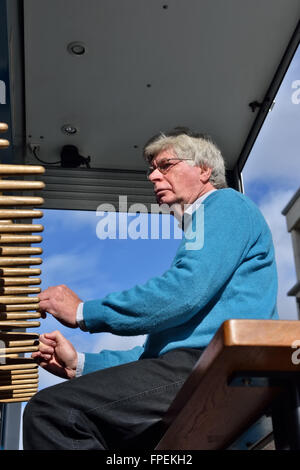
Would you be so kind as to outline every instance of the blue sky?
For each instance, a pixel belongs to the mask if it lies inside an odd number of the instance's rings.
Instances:
[[[274,107],[267,117],[243,171],[243,177],[246,194],[259,206],[271,229],[275,247],[275,251],[278,270],[279,285],[278,304],[279,314],[282,319],[297,319],[297,315],[295,299],[286,296],[287,291],[296,283],[296,277],[291,238],[287,231],[285,217],[280,213],[300,186],[300,159],[299,148],[300,114],[300,93],[293,87],[300,78],[300,46],[297,51],[277,94]]]
[[[96,235],[96,226],[99,219],[94,212],[64,211],[56,211],[44,210],[43,224],[45,228],[43,244],[42,289],[52,285],[66,284],[84,300],[99,298],[111,292],[126,289],[138,283],[143,283],[153,276],[163,273],[170,265],[179,244],[181,240],[126,240],[112,239],[100,240]],[[295,91],[292,87],[295,80],[300,80],[300,52],[299,47],[277,95],[274,108],[268,115],[243,172],[245,192],[261,209],[271,229],[275,247],[279,281],[278,308],[281,319],[297,319],[295,299],[286,296],[287,291],[295,284],[296,278],[291,240],[286,228],[285,217],[281,215],[281,211],[299,187],[300,173],[299,140],[300,104],[293,103],[292,96]],[[108,334],[92,334],[65,328],[49,315],[47,319],[41,321],[41,327],[35,330],[39,333],[48,332],[58,329],[72,342],[78,351],[97,352],[103,349],[127,349],[144,342],[144,337],[121,338]],[[63,381],[40,369],[39,389]]]

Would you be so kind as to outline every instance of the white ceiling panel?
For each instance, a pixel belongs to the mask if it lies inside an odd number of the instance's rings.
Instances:
[[[235,164],[256,116],[249,107],[250,102],[263,99],[299,19],[300,0],[172,0],[166,2],[152,0],[26,0],[24,4],[25,26],[26,123],[27,142],[40,144],[40,157],[48,161],[58,161],[62,145],[75,144],[83,156],[91,155],[91,168],[134,169],[139,171],[145,168],[140,154],[144,142],[154,133],[179,125],[186,125],[198,131],[209,133],[221,148],[230,168]],[[66,46],[75,41],[83,42],[87,52],[80,56],[70,54]],[[77,135],[67,136],[60,130],[64,124],[73,124],[78,130]]]

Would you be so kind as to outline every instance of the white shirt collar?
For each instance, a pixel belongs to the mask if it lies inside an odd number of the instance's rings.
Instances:
[[[201,196],[191,204],[186,206],[188,207],[184,210],[184,214],[181,221],[179,221],[178,226],[179,228],[183,229],[183,220],[186,228],[188,226],[192,218],[192,214],[196,211],[206,198],[212,193],[216,191],[217,191],[217,189],[213,189]]]
[[[187,208],[184,212],[184,214],[192,215],[193,213],[206,198],[212,193],[218,189],[212,189],[200,197],[190,205],[189,204]]]

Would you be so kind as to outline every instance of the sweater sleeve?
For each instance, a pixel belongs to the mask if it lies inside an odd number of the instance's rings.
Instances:
[[[227,193],[221,198],[215,199],[214,194],[204,202],[204,243],[201,249],[195,250],[187,249],[188,240],[183,239],[172,266],[163,275],[152,278],[145,285],[138,285],[128,290],[111,294],[101,299],[84,302],[83,315],[87,330],[91,332],[108,332],[125,336],[155,333],[184,323],[208,305],[221,291],[241,262],[245,253],[249,248],[251,228],[251,222],[247,204],[238,197],[232,198]]]
[[[143,353],[145,349],[141,346],[137,346],[129,350],[123,351],[103,350],[98,353],[84,353],[84,364],[82,374],[83,375],[107,368],[116,366],[138,360]]]

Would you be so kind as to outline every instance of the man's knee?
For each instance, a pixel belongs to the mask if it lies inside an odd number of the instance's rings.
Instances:
[[[59,395],[60,395],[58,390],[56,390],[56,386],[52,386],[44,389],[36,393],[30,400],[27,404],[23,413],[23,417],[24,429],[29,422],[32,427],[34,421],[36,426],[39,420],[34,418],[43,417],[45,419],[47,415],[51,416],[55,411],[55,409],[61,402]]]
[[[40,391],[33,396],[27,404],[24,410],[23,417],[23,446],[25,450],[34,450],[55,449],[58,445],[56,439],[56,435],[59,428],[63,426],[66,421],[66,414],[64,409],[65,405],[60,396],[61,394],[61,388],[57,385],[52,387],[46,388]]]
[[[23,415],[23,420],[24,426],[34,415],[38,415],[42,413],[46,409],[50,410],[49,409],[49,393],[48,395],[45,388],[44,390],[37,392],[30,400],[27,404],[24,410]]]

